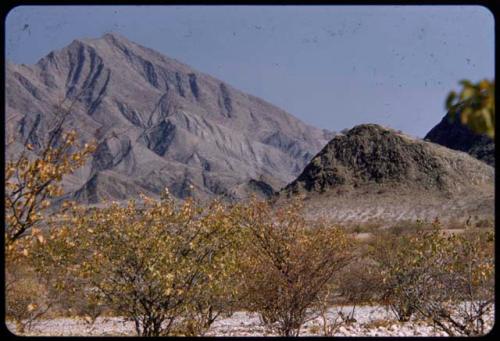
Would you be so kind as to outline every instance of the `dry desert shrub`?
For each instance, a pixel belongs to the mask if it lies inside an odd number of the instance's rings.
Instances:
[[[447,235],[436,229],[428,231],[420,231],[393,238],[379,236],[372,245],[371,256],[376,263],[376,268],[382,276],[381,301],[388,305],[400,321],[408,321],[414,313],[433,322],[436,327],[444,331],[450,336],[459,335],[471,336],[484,334],[486,330],[485,317],[493,309],[494,297],[494,279],[493,232],[478,233],[478,231]]]
[[[145,198],[140,205],[132,200],[125,206],[114,204],[104,208],[87,209],[76,207],[52,224],[42,243],[38,242],[32,247],[37,270],[52,280],[52,285],[62,296],[85,297],[89,306],[104,307],[134,322],[137,334],[144,336],[173,335],[202,335],[210,326],[217,316],[226,311],[236,295],[232,281],[235,272],[239,237],[229,210],[220,203],[216,202],[202,208],[189,199],[179,207],[166,192],[160,201]]]
[[[319,315],[322,303],[328,292],[329,281],[352,259],[351,247],[353,243],[341,229],[322,224],[314,224],[304,220],[300,205],[296,202],[274,210],[266,203],[254,201],[250,204],[242,208],[240,223],[246,234],[245,255],[242,259],[241,266],[243,276],[242,285],[247,309],[259,313],[264,324],[270,329],[284,336],[297,336],[303,324]]]
[[[372,304],[376,302],[381,289],[381,276],[375,265],[373,260],[367,257],[361,255],[340,271],[338,275],[335,279],[335,284],[339,297],[337,303],[352,305],[353,306],[365,304]]]
[[[18,260],[14,267],[11,262],[6,264],[5,273],[6,297],[5,303],[6,305],[6,320],[12,320],[15,324],[17,333],[22,334],[30,330],[33,323],[50,309],[51,303],[45,286],[31,267],[22,260]]]

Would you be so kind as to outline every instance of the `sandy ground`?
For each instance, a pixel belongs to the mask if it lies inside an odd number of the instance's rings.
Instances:
[[[363,232],[359,233],[353,233],[351,234],[355,239],[363,241],[364,240],[368,240],[374,236],[374,234],[370,232]],[[467,230],[465,229],[441,229],[440,231],[445,234],[448,235],[459,234],[463,233]],[[491,228],[474,228],[474,231],[480,232],[484,232],[491,231]]]
[[[356,322],[341,326],[332,336],[446,336],[446,334],[421,321],[402,323],[395,321],[394,316],[388,311],[381,307],[373,306],[356,307],[355,316]],[[118,317],[101,317],[92,326],[82,320],[67,318],[62,318],[36,321],[26,335],[63,336],[108,336],[115,335],[130,336],[135,335],[133,323]],[[259,319],[258,314],[243,312],[236,312],[229,318],[223,318],[216,321],[206,335],[211,336],[258,336],[275,335],[265,329]],[[301,332],[301,336],[322,335],[322,324],[320,320],[316,319],[305,324]],[[329,318],[335,318],[340,307],[329,311]],[[486,320],[491,329],[493,323],[493,314]],[[12,332],[16,333],[14,325],[8,322],[7,326]],[[343,312],[348,313],[352,307],[344,307]]]
[[[370,188],[363,191],[354,191],[341,195],[333,193],[327,193],[308,197],[304,202],[306,216],[311,219],[320,218],[333,223],[344,224],[358,224],[374,222],[383,223],[391,225],[398,221],[414,221],[418,219],[432,222],[437,216],[443,224],[465,222],[470,215],[473,224],[482,219],[494,219],[494,200],[493,187],[485,189],[486,193],[469,193],[448,198],[440,195],[432,195],[425,191],[418,191],[394,189],[386,188],[386,192],[382,193],[377,192],[377,187]]]

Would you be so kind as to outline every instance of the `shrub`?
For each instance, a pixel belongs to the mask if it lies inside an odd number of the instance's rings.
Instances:
[[[12,263],[7,263],[5,271],[6,297],[6,319],[14,321],[16,328],[16,332],[22,334],[31,328],[33,322],[48,311],[51,305],[50,301],[47,296],[47,291],[44,285],[39,279],[34,271],[26,264],[26,260],[18,260],[14,267]]]
[[[361,304],[370,304],[377,300],[377,295],[381,289],[381,276],[374,263],[371,259],[364,257],[361,254],[357,259],[346,266],[336,277],[335,283],[342,303],[355,306]]]
[[[436,326],[450,335],[479,335],[485,332],[485,317],[492,309],[494,295],[493,272],[493,233],[469,233],[446,235],[436,229],[430,231],[422,231],[390,239],[379,236],[372,247],[371,255],[376,262],[378,270],[382,276],[382,298],[397,316],[400,321],[408,321],[413,314],[417,313],[433,322]]]
[[[444,252],[440,252],[439,257],[435,263],[430,267],[429,272],[432,282],[425,288],[423,298],[416,306],[417,311],[426,318],[431,319],[436,326],[451,336],[461,335],[466,336],[474,336],[486,334],[488,326],[486,320],[492,311],[494,302],[494,253],[493,232],[479,233],[475,231],[452,235],[447,237],[441,236],[437,237],[437,244],[442,246]]]
[[[408,321],[416,311],[415,306],[422,298],[419,278],[427,276],[429,262],[435,261],[433,254],[423,254],[427,246],[426,242],[431,240],[423,235],[427,232],[412,233],[408,232],[402,235],[398,234],[395,236],[389,232],[384,234],[380,234],[374,241],[371,251],[371,256],[376,262],[377,271],[381,274],[381,285],[380,298],[381,302],[387,305],[395,315],[399,321],[403,322]]]
[[[250,205],[244,208],[240,218],[240,224],[247,232],[245,254],[241,264],[243,276],[242,286],[248,310],[259,313],[262,321],[269,328],[285,336],[299,335],[301,325],[318,315],[321,303],[327,293],[328,283],[337,272],[348,263],[351,257],[350,249],[352,242],[342,230],[322,224],[306,222],[302,216],[300,207],[296,202],[274,210],[266,203],[253,201]]]
[[[185,335],[203,334],[219,314],[223,312],[236,294],[231,286],[226,285],[234,274],[238,235],[238,229],[233,228],[231,215],[222,204],[215,202],[207,207],[200,207],[190,200],[178,207],[167,194],[159,201],[146,198],[140,205],[131,200],[126,207],[113,204],[109,207],[96,209],[72,208],[70,213],[53,223],[44,243],[37,243],[34,248],[36,268],[52,280],[52,286],[65,297],[69,293],[74,297],[87,296],[89,305],[107,307],[115,313],[133,321],[138,335],[150,336],[180,334]]]

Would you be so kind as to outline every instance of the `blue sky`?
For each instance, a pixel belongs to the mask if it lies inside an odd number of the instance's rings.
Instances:
[[[52,50],[62,48],[76,38],[99,37],[108,32],[117,32],[140,44],[147,46],[225,81],[239,89],[260,97],[282,108],[311,125],[336,131],[363,123],[379,123],[422,138],[445,114],[444,101],[449,90],[458,89],[458,81],[465,78],[475,81],[494,78],[494,18],[487,9],[479,6],[21,6],[13,9],[6,18],[6,58],[15,63],[33,64]]]

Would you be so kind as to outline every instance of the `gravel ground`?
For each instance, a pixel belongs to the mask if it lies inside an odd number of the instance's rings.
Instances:
[[[333,336],[446,336],[446,334],[421,321],[416,321],[401,323],[394,320],[394,316],[382,307],[372,306],[356,307],[355,316],[356,322],[339,327]],[[62,336],[102,336],[121,335],[126,336],[135,335],[133,323],[118,317],[99,317],[92,326],[80,319],[62,318],[47,320],[41,320],[34,323],[27,335]],[[206,335],[211,336],[255,336],[276,335],[267,331],[260,322],[258,314],[243,312],[236,312],[229,318],[220,319],[214,323]],[[320,320],[316,319],[305,324],[300,335],[304,336],[313,335],[321,335],[322,328]],[[331,309],[328,318],[337,316],[336,309]],[[8,322],[7,326],[12,332],[16,333],[14,325]],[[487,322],[489,326],[493,326],[493,314]],[[344,307],[343,312],[348,313],[352,307]]]

